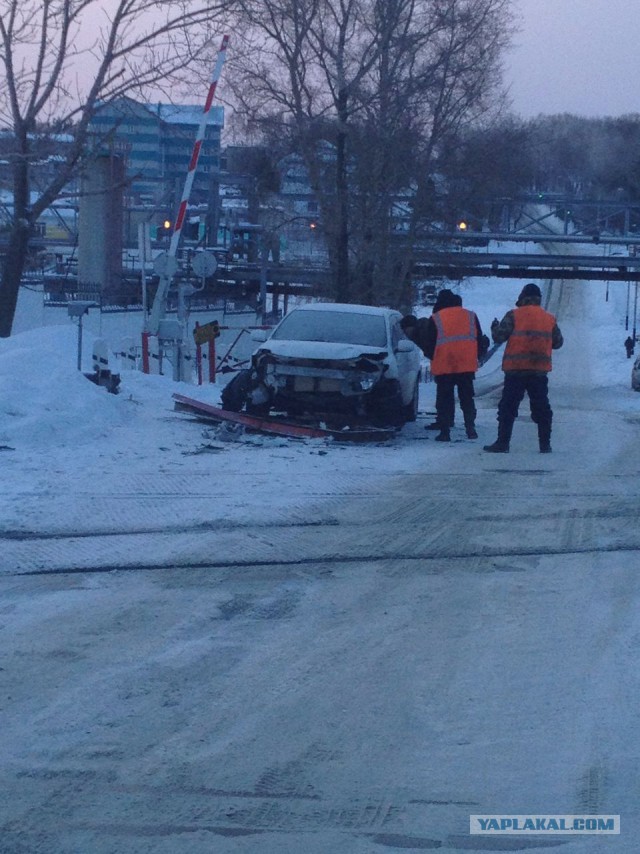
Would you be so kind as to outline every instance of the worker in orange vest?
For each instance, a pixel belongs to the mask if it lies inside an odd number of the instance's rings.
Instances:
[[[463,416],[467,438],[477,439],[475,424],[476,410],[474,402],[474,379],[479,357],[483,355],[484,338],[479,321],[475,313],[462,307],[462,298],[445,288],[438,294],[438,302],[426,327],[423,351],[431,361],[431,371],[436,383],[436,421],[440,430],[435,441],[450,442],[450,429],[454,422],[456,387]]]
[[[501,321],[494,319],[491,326],[492,338],[497,345],[507,341],[502,363],[504,374],[504,386],[498,409],[498,439],[491,445],[484,446],[484,450],[493,453],[508,453],[513,426],[521,402],[526,392],[529,396],[532,420],[537,424],[540,453],[551,453],[550,440],[553,414],[548,398],[548,374],[552,368],[551,350],[560,348],[563,343],[563,337],[554,316],[541,307],[541,290],[533,283],[528,283],[522,290],[516,303],[516,308],[509,311]]]

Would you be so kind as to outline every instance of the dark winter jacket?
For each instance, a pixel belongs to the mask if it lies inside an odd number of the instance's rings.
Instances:
[[[515,326],[514,309],[507,312],[501,321],[494,321],[491,326],[491,332],[494,343],[499,345],[507,341],[514,331]],[[560,349],[564,343],[562,334],[556,321],[553,327],[552,332],[552,349]],[[540,299],[533,297],[521,297],[518,302],[518,306],[522,306],[531,305],[540,306]],[[546,373],[545,371],[529,371],[510,371],[509,373],[519,374]]]

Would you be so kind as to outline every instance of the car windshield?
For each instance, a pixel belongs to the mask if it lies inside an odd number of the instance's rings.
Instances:
[[[381,347],[387,346],[386,328],[384,316],[380,315],[330,311],[294,311],[286,316],[273,335],[273,339],[340,343]]]

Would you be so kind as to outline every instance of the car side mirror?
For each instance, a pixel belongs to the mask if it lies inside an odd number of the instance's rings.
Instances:
[[[252,341],[257,343],[261,343],[266,341],[268,337],[268,331],[261,329],[251,331],[250,337]]]
[[[416,345],[410,340],[406,338],[401,338],[398,342],[396,349],[396,352],[406,353],[411,352],[416,348]]]

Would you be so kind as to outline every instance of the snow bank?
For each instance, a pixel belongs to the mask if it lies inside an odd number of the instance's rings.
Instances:
[[[91,442],[106,435],[112,428],[125,422],[129,416],[129,409],[121,398],[90,382],[77,368],[77,328],[71,324],[67,326],[45,327],[0,340],[0,444],[24,447],[45,447],[56,443],[69,445]]]

